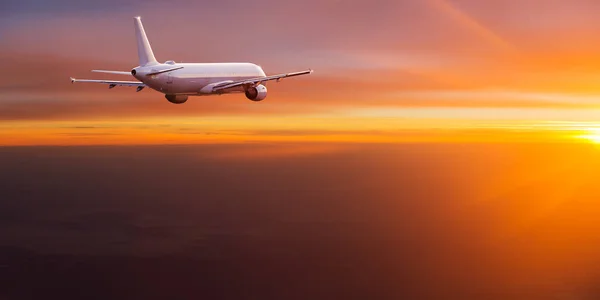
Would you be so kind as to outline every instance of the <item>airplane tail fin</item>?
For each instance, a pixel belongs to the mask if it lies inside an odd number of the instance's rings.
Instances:
[[[141,17],[138,16],[134,18],[135,32],[137,40],[137,45],[139,61],[140,66],[151,65],[158,63],[154,56],[154,55],[147,37],[141,21]]]

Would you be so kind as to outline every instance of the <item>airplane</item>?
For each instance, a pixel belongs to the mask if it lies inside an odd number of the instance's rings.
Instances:
[[[137,92],[148,87],[164,94],[168,101],[175,104],[181,104],[186,102],[189,96],[198,96],[217,95],[233,93],[244,93],[249,100],[256,101],[264,100],[267,95],[266,81],[274,80],[278,82],[284,78],[310,74],[314,71],[310,70],[267,76],[261,67],[252,63],[177,63],[171,60],[159,64],[155,57],[141,21],[141,17],[137,16],[134,19],[135,34],[137,39],[137,45],[139,65],[130,71],[91,70],[95,72],[123,75],[131,75],[140,81],[119,81],[69,78],[73,84],[77,82],[107,84],[110,89],[119,86],[137,87]]]

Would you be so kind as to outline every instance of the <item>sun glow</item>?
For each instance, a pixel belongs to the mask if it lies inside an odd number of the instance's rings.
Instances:
[[[584,129],[583,134],[578,136],[580,138],[588,141],[595,144],[600,144],[600,127],[596,128],[588,128]]]

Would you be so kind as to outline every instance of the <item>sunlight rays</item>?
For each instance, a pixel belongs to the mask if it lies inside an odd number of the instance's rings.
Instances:
[[[516,52],[515,46],[510,43],[505,39],[489,28],[465,12],[459,9],[448,0],[429,0],[431,7],[443,13],[457,22],[461,26],[469,30],[487,42],[507,52],[513,53]]]

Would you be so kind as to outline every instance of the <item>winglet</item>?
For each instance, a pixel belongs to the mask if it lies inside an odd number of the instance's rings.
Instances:
[[[140,66],[151,65],[157,64],[157,60],[155,58],[143,26],[141,20],[141,16],[135,16],[134,19],[135,31],[137,42],[138,53],[139,61]]]

